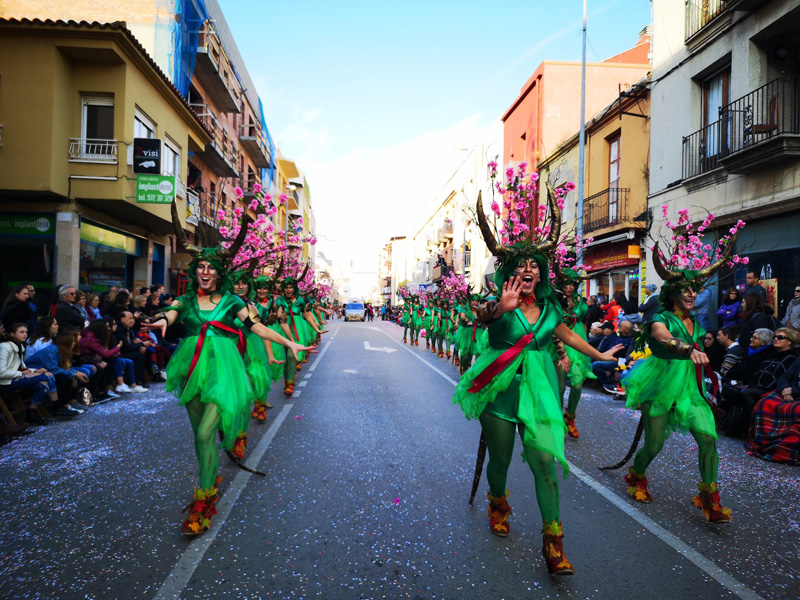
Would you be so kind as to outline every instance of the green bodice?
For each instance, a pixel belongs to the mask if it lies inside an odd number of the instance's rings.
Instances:
[[[653,323],[657,322],[664,323],[672,336],[692,345],[696,344],[701,345],[701,341],[704,337],[706,332],[693,315],[691,318],[694,324],[693,335],[690,335],[682,321],[679,317],[671,312],[663,311],[656,314],[648,324],[645,335],[645,339],[652,352],[655,357],[668,360],[688,360],[688,358],[673,354],[668,352],[664,345],[653,338],[650,333],[650,327]]]
[[[588,306],[585,301],[582,297],[575,298],[575,305],[573,311],[573,313],[577,319],[578,322],[583,323],[585,320],[588,313]],[[565,321],[567,316],[565,314]]]
[[[187,337],[199,335],[203,325],[209,321],[219,321],[232,328],[238,328],[236,324],[236,314],[244,308],[245,304],[239,297],[227,292],[222,295],[219,303],[211,310],[200,310],[197,301],[197,297],[193,295],[183,295],[177,299],[177,303],[164,309],[177,311],[179,320],[183,323]],[[229,337],[233,335],[213,327],[208,327],[206,336],[217,336]]]
[[[534,333],[533,340],[525,347],[525,351],[534,351],[547,350],[547,346],[552,342],[552,337],[555,329],[563,320],[563,310],[556,304],[546,300],[539,304],[540,310],[540,316],[536,323],[531,325],[520,309],[503,314],[500,319],[488,327],[489,337],[489,345],[495,349],[506,349],[511,347],[522,337],[529,333]]]
[[[276,300],[276,307],[283,308],[285,312],[290,313],[295,316],[302,316],[306,302],[302,298],[297,298],[292,302],[291,307],[283,295]]]

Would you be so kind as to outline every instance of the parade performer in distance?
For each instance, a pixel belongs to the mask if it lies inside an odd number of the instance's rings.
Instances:
[[[284,259],[280,264],[272,276],[261,276],[255,279],[255,285],[258,304],[267,316],[262,322],[279,335],[285,337],[283,330],[277,320],[277,283],[280,279],[284,269]],[[278,343],[270,342],[272,359],[270,366],[270,378],[273,383],[284,376],[286,356],[284,347]],[[271,404],[267,403],[263,405],[256,403],[251,417],[261,422],[266,421],[266,409],[271,408]]]
[[[285,338],[297,344],[302,345],[311,338],[310,327],[304,317],[305,304],[302,299],[296,297],[298,282],[303,280],[308,270],[308,264],[299,278],[286,277],[282,284],[282,294],[276,301],[277,317]],[[297,370],[300,370],[300,363],[306,356],[305,352],[301,352],[294,356],[287,353],[284,368],[284,393],[288,398],[293,395]]]
[[[430,349],[433,338],[434,309],[435,305],[433,294],[427,294],[425,301],[425,315],[423,319],[422,327],[425,331],[426,341],[426,349]]]
[[[407,343],[407,337],[408,329],[412,328],[412,337],[413,335],[413,330],[412,326],[414,309],[412,295],[404,296],[404,303],[402,312],[401,323],[404,329],[402,341],[404,344]]]
[[[653,266],[664,282],[659,298],[662,307],[646,325],[642,338],[652,351],[652,356],[639,360],[622,382],[627,395],[626,407],[640,410],[645,440],[625,478],[629,494],[639,502],[650,503],[652,499],[645,470],[661,451],[667,437],[676,429],[690,432],[697,444],[701,480],[698,486],[700,492],[692,501],[712,524],[731,522],[731,510],[721,506],[718,487],[718,454],[716,446],[717,435],[714,416],[704,388],[705,375],[710,374],[712,381],[717,381],[701,348],[705,332],[692,313],[697,295],[707,281],[725,264],[746,263],[748,259],[732,256],[735,237],[744,223],[740,221],[714,248],[699,240],[714,218],[710,214],[694,232],[687,209],[679,211],[679,223],[666,225],[674,231],[682,227],[681,232],[673,235],[674,249],[665,266],[657,244],[653,250]]]
[[[424,325],[427,314],[427,312],[420,299],[417,299],[413,320],[413,327],[412,344],[418,347],[419,345],[419,337]]]
[[[473,357],[478,355],[479,332],[478,323],[474,312],[482,298],[480,294],[470,294],[459,307],[458,317],[459,325],[457,332],[455,341],[457,356],[456,366],[460,366],[460,370],[462,375],[467,371],[472,364]]]
[[[495,284],[501,292],[499,300],[482,304],[476,309],[476,319],[488,326],[489,346],[460,380],[452,401],[459,404],[467,418],[480,420],[482,431],[480,458],[484,441],[489,453],[487,471],[490,529],[497,536],[508,536],[510,511],[506,482],[517,430],[523,443],[523,455],[534,476],[537,500],[543,521],[543,555],[549,572],[558,575],[574,574],[574,569],[564,554],[556,460],[561,464],[566,477],[568,467],[564,454],[565,429],[558,389],[558,380],[549,350],[554,334],[567,345],[598,360],[609,360],[619,346],[602,355],[563,323],[563,312],[549,280],[549,266],[560,232],[561,215],[558,203],[563,203],[564,190],[559,187],[559,196],[548,187],[552,225],[531,241],[518,228],[515,233],[518,241],[511,246],[498,244],[486,220],[479,194],[477,213],[479,226],[489,249],[496,258]],[[524,185],[528,194],[512,203],[512,210],[520,211],[510,223],[526,222],[533,200],[535,180],[514,185],[516,195]],[[506,223],[501,232],[507,240],[512,226]],[[480,461],[476,469],[476,484],[479,476]],[[515,208],[524,202],[526,209]],[[524,164],[520,174],[524,176]]]
[[[555,284],[564,310],[564,322],[573,332],[584,340],[587,340],[584,322],[588,311],[588,305],[578,292],[579,285],[585,278],[569,267],[558,267],[558,258],[554,263],[556,278]],[[566,374],[558,368],[560,398],[562,398],[566,389],[566,381],[569,381],[570,390],[567,407],[564,414],[564,419],[569,437],[577,439],[580,435],[575,425],[576,409],[581,397],[583,384],[586,379],[596,379],[591,366],[591,362],[586,355],[567,346],[565,350],[571,366]]]
[[[189,243],[183,231],[174,201],[171,215],[177,238],[193,257],[188,270],[190,278],[186,293],[165,309],[166,315],[147,326],[156,328],[182,321],[186,334],[171,358],[165,389],[177,393],[181,404],[186,406],[195,437],[195,450],[200,469],[200,487],[194,492],[194,500],[187,508],[189,515],[181,528],[185,535],[196,535],[208,529],[218,497],[218,453],[214,438],[219,427],[223,433],[223,447],[231,449],[238,434],[246,429],[253,394],[243,359],[246,349],[245,336],[235,324],[237,318],[246,328],[262,338],[286,345],[292,355],[311,349],[286,340],[252,319],[245,303],[233,294],[228,274],[231,260],[243,243],[249,221],[247,217],[242,221],[239,233],[229,248],[203,248]]]

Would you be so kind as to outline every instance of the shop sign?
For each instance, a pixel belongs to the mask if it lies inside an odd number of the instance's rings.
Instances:
[[[761,280],[760,282],[766,293],[766,300],[765,304],[773,309],[773,311],[777,316],[778,308],[778,279],[775,278]]]
[[[0,234],[23,235],[53,235],[55,230],[53,216],[49,215],[31,214],[27,214],[13,215],[5,214],[0,216]]]
[[[95,243],[104,246],[120,250],[132,255],[136,255],[137,251],[136,239],[127,236],[123,234],[111,231],[91,224],[84,221],[81,224],[80,237],[83,242]]]
[[[630,246],[627,242],[624,242],[591,248],[589,253],[584,257],[584,265],[587,271],[601,270],[638,264],[640,258],[630,249],[637,246]]]
[[[134,138],[133,143],[133,172],[136,174],[142,174],[161,175],[161,150],[162,140],[153,138]]]
[[[175,176],[149,175],[137,175],[137,203],[144,203],[171,204],[175,197]]]

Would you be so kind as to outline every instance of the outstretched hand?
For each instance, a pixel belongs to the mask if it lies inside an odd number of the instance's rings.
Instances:
[[[617,360],[615,354],[626,347],[622,344],[618,344],[601,354],[601,358],[598,360],[607,361],[613,361]]]
[[[512,277],[508,281],[503,284],[502,293],[499,303],[500,313],[510,312],[516,309],[519,303],[522,285],[522,281],[520,277]]]
[[[269,364],[272,365],[281,365],[286,363],[285,359],[284,361],[278,360],[273,357],[272,357],[268,359]]]
[[[689,357],[693,364],[698,365],[704,365],[709,363],[709,359],[707,354],[696,349],[693,349]]]

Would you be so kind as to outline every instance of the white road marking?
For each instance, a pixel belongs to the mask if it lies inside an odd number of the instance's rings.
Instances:
[[[252,474],[244,471],[238,471],[237,475],[216,505],[218,512],[208,531],[193,540],[163,583],[154,600],[163,600],[179,598],[181,593],[188,583],[226,520]],[[284,406],[267,431],[251,455],[247,458],[247,462],[253,465],[257,465],[274,438],[278,430],[293,407],[291,403]]]
[[[300,396],[302,392],[302,390],[295,390],[292,395],[291,397],[294,398],[296,398]]]
[[[396,349],[383,347],[372,347],[368,341],[364,341],[364,349],[367,350],[382,352],[387,353],[391,353],[396,352]]]
[[[639,523],[659,539],[671,547],[679,554],[694,564],[719,583],[743,600],[762,600],[761,596],[715,564],[710,560],[625,501],[608,488],[592,478],[579,468],[568,461],[570,471],[584,483],[628,516]],[[408,348],[400,347],[410,353],[454,386],[458,383],[436,367]],[[401,344],[385,331],[381,331],[396,343]]]
[[[298,387],[303,387],[307,385],[308,381],[304,380],[304,381],[299,382]]]

